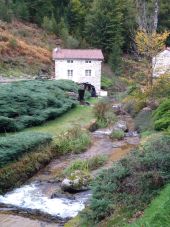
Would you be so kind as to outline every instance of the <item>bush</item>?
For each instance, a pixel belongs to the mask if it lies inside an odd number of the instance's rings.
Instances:
[[[83,130],[78,126],[75,126],[75,127],[69,130],[65,133],[63,133],[57,137],[57,138],[55,141],[54,149],[58,151],[59,153],[64,154],[72,152],[73,153],[79,153],[85,151],[91,143],[91,138],[88,132],[87,132]]]
[[[0,85],[0,132],[5,132],[18,131],[28,127],[39,125],[48,120],[54,119],[59,116],[66,112],[77,104],[77,102],[74,97],[70,97],[68,92],[78,92],[78,86],[74,82],[65,80],[60,80],[58,81],[30,81],[18,82],[4,85]]]
[[[124,138],[125,134],[123,130],[117,130],[119,129],[115,130],[111,133],[110,137],[113,141],[115,139],[122,140]]]
[[[101,81],[101,87],[103,90],[107,90],[113,86],[114,82],[113,83],[112,79],[108,78],[108,77],[103,75]]]
[[[109,101],[105,100],[102,100],[96,104],[94,108],[94,113],[97,120],[97,122],[96,123],[99,128],[101,127],[102,128],[106,127],[115,121],[116,118],[113,112],[111,104],[110,105]]]
[[[135,129],[140,132],[143,132],[149,130],[153,130],[153,125],[152,114],[152,110],[143,110],[139,112],[135,118]]]
[[[147,106],[147,95],[139,89],[137,87],[133,86],[129,91],[130,95],[126,97],[123,101],[124,105],[124,109],[131,115],[134,117],[135,116],[145,107]]]
[[[35,149],[36,149],[41,146],[46,145],[50,143],[52,139],[50,135],[47,134],[37,133],[23,132],[25,133],[19,133],[15,135],[12,135],[4,137],[0,137],[0,167],[2,167],[8,163],[13,162],[11,161],[17,160],[25,153],[33,151]]]
[[[156,110],[153,115],[154,123],[154,125],[155,129],[160,131],[161,130],[168,129],[168,128],[170,125],[170,99],[168,99],[166,100],[160,104],[160,105]]]
[[[112,214],[117,207],[123,207],[130,210],[134,213],[138,210],[142,211],[158,193],[163,186],[170,181],[170,175],[169,171],[170,167],[170,135],[158,134],[152,136],[148,138],[144,144],[137,150],[133,152],[125,158],[117,162],[111,169],[105,170],[100,174],[92,184],[92,188],[93,194],[89,209],[85,212],[82,213],[82,218],[90,221],[91,226]]]
[[[17,40],[13,38],[14,39],[10,39],[9,41],[9,44],[12,49],[16,49],[18,47]]]

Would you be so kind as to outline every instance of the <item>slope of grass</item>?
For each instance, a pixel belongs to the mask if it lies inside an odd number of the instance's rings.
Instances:
[[[89,106],[78,106],[63,115],[57,118],[56,120],[50,121],[40,126],[34,127],[25,130],[31,131],[44,132],[49,132],[49,133],[54,135],[55,136],[72,128],[73,126],[74,125],[79,124],[82,128],[87,126],[90,122],[94,120],[95,118],[93,111],[93,107]],[[95,99],[91,99],[90,102],[93,103],[97,102],[99,100]]]
[[[44,146],[50,143],[52,140],[51,136],[47,134],[26,132],[24,133],[19,133],[17,134],[4,137],[0,137],[0,167],[2,167],[8,163],[9,163],[20,158],[21,158],[24,153],[28,153],[36,149],[41,146]]]
[[[162,190],[160,194],[157,198],[153,200],[149,207],[145,210],[144,215],[143,217],[142,217],[133,224],[127,226],[136,227],[169,227],[170,225],[170,184],[169,184]]]

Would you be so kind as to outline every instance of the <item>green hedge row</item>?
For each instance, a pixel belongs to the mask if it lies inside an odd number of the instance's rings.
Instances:
[[[19,131],[25,128],[34,126],[39,125],[48,120],[52,120],[66,112],[75,106],[77,102],[76,98],[73,96],[69,96],[69,92],[75,92],[77,95],[78,87],[74,82],[66,80],[52,81],[37,81],[29,81],[19,82],[3,85],[5,84],[0,85],[0,132],[4,132]]]
[[[52,139],[51,135],[47,134],[41,133],[23,132],[25,133],[19,133],[15,135],[9,135],[5,137],[0,137],[0,167],[2,167],[8,163],[13,162],[11,161],[17,160],[25,153],[33,151],[34,149],[38,149],[41,146],[48,145],[52,140]]]

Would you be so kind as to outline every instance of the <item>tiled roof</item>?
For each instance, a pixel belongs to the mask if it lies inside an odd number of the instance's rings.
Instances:
[[[53,59],[88,59],[103,60],[104,58],[101,50],[99,49],[63,49],[57,48],[53,50]]]

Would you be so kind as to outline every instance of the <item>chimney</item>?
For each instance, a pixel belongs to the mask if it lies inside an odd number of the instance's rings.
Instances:
[[[55,52],[59,52],[61,49],[60,45],[59,47],[58,45],[54,50]]]

